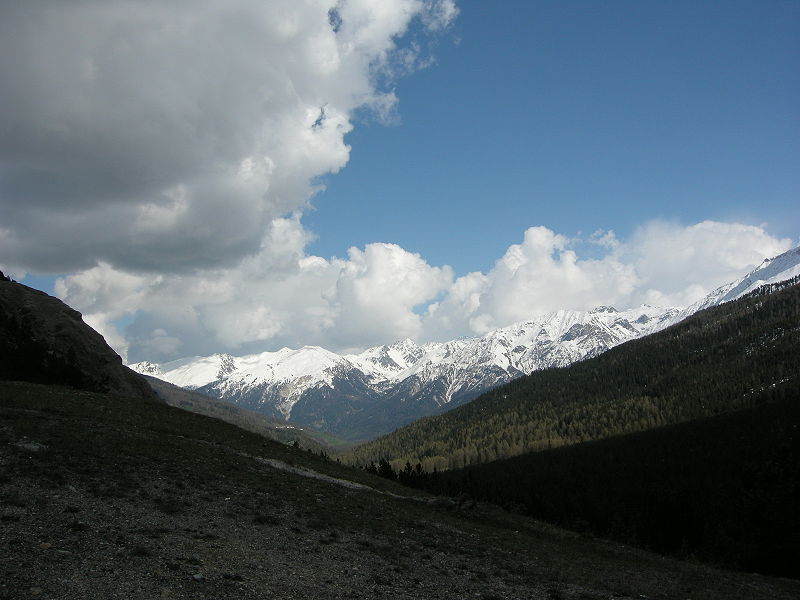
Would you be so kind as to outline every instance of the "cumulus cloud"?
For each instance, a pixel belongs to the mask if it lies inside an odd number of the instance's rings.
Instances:
[[[628,308],[645,303],[661,306],[685,306],[703,297],[717,287],[736,279],[757,266],[765,258],[779,254],[791,248],[791,240],[774,238],[761,226],[706,221],[689,226],[654,220],[638,228],[628,240],[621,240],[612,232],[598,231],[585,240],[574,240],[542,227],[532,227],[525,232],[523,242],[511,246],[488,273],[472,273],[457,279],[443,300],[430,306],[424,324],[426,332],[430,337],[443,339],[464,333],[481,334],[492,329],[560,309],[588,310],[600,305]],[[606,250],[600,258],[580,258],[575,249],[585,241]]]
[[[0,8],[0,205],[4,214],[0,230],[0,251],[5,265],[38,272],[65,272],[92,267],[100,262],[123,269],[186,272],[201,266],[235,264],[244,256],[260,251],[265,228],[276,218],[304,208],[317,189],[314,181],[345,166],[350,154],[343,137],[351,130],[354,110],[368,108],[387,115],[397,100],[383,85],[391,78],[395,57],[419,54],[399,40],[416,18],[431,31],[447,26],[457,12],[450,0],[240,0],[155,3],[90,1],[7,3]]]
[[[453,0],[208,0],[158,2],[85,0],[78,2],[7,2],[0,4],[0,251],[5,272],[70,273],[57,281],[56,294],[76,308],[129,360],[163,360],[218,351],[244,352],[314,343],[343,351],[408,337],[423,341],[479,333],[560,308],[589,309],[602,303],[624,307],[642,303],[684,305],[789,247],[790,240],[773,238],[763,226],[708,221],[689,226],[662,222],[646,223],[626,240],[604,230],[579,241],[541,226],[531,227],[487,272],[454,277],[450,267],[429,265],[423,257],[386,242],[350,249],[345,258],[311,256],[305,251],[312,237],[300,221],[323,176],[345,167],[351,150],[344,140],[358,111],[369,110],[380,120],[391,121],[396,110],[393,79],[431,63],[424,35],[447,28],[458,12]],[[582,257],[587,242],[595,252]]]
[[[564,308],[575,309],[593,308],[598,305],[626,302],[630,297],[637,282],[637,275],[633,265],[622,263],[614,252],[600,259],[580,259],[570,247],[571,239],[538,225],[525,231],[522,243],[510,246],[487,274],[470,274],[456,281],[453,294],[429,309],[428,318],[431,327],[443,335],[465,329],[473,333],[482,334],[492,329]]]
[[[308,238],[297,216],[273,220],[259,252],[241,261],[236,268],[216,268],[166,276],[134,275],[104,263],[56,281],[56,295],[83,311],[88,321],[100,331],[113,346],[131,360],[160,360],[222,351],[241,352],[280,347],[317,344],[340,350],[367,346],[398,338],[423,336],[420,308],[445,292],[453,281],[450,267],[431,267],[420,257],[393,244],[377,243],[367,245],[363,250],[351,248],[346,259],[307,256],[303,250]],[[115,326],[121,320],[131,322],[123,328]]]
[[[653,221],[638,228],[624,249],[622,259],[634,265],[641,279],[636,297],[655,305],[687,305],[699,299],[717,287],[735,279],[756,266],[765,258],[772,257],[789,249],[792,243],[788,238],[778,239],[769,234],[763,226],[705,221],[689,226],[669,222]]]
[[[104,263],[58,280],[55,293],[82,312],[118,351],[127,352],[128,360],[163,360],[217,352],[248,353],[287,346],[318,345],[337,351],[355,350],[408,337],[423,342],[476,334],[562,308],[588,310],[602,304],[622,309],[647,303],[680,307],[745,274],[764,259],[789,249],[791,240],[772,237],[763,227],[707,221],[691,226],[660,222],[646,223],[625,240],[609,232],[598,232],[585,240],[570,238],[541,226],[526,229],[521,243],[510,246],[487,273],[473,272],[455,279],[450,268],[429,265],[423,257],[394,244],[377,243],[349,250],[346,258],[323,258],[305,253],[309,237],[297,215],[273,220],[258,252],[240,261],[235,268],[210,268],[172,275],[133,274]],[[585,259],[578,254],[586,242],[598,245],[605,254]]]
[[[410,253],[395,244],[369,244],[364,251],[353,248],[349,250],[349,259],[342,264],[335,290],[335,300],[339,346],[359,346],[383,343],[387,338],[387,327],[392,333],[389,339],[416,338],[423,336],[421,317],[413,309],[435,298],[448,287],[452,280],[452,270],[448,267],[439,268],[428,265],[419,255]]]

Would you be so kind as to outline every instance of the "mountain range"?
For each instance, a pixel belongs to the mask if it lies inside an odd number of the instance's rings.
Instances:
[[[668,553],[684,554],[742,569],[797,577],[800,573],[800,529],[796,507],[800,469],[797,452],[800,411],[800,275],[760,287],[745,296],[696,313],[666,330],[620,345],[600,355],[562,368],[535,372],[491,390],[461,407],[415,422],[340,455],[339,460],[432,492],[483,499],[539,519]]]
[[[148,597],[276,597],[509,598],[603,598],[668,597],[719,598],[798,598],[797,570],[796,461],[798,341],[798,277],[759,289],[745,298],[694,315],[668,331],[630,342],[564,369],[549,369],[519,378],[451,412],[416,422],[423,427],[477,413],[484,432],[499,431],[489,420],[491,403],[538,409],[543,405],[528,393],[555,400],[571,387],[578,391],[583,416],[561,405],[551,427],[565,441],[582,441],[615,423],[595,416],[606,400],[635,409],[642,424],[678,389],[689,393],[671,404],[685,420],[688,411],[713,410],[731,389],[739,405],[756,409],[709,423],[684,423],[679,430],[646,431],[636,441],[629,436],[538,453],[541,463],[494,463],[465,477],[473,497],[433,498],[322,457],[221,422],[224,413],[232,413],[240,427],[257,425],[244,410],[157,383],[158,397],[68,306],[0,275],[0,357],[0,441],[0,513],[5,543],[0,545],[0,597],[107,598],[127,589]],[[488,499],[524,508],[560,509],[544,517],[585,532],[598,531],[623,540],[626,546],[570,532],[484,504],[483,488],[509,495]],[[651,546],[666,534],[680,544],[677,553],[694,557],[690,564],[626,547],[633,543]],[[781,579],[720,570],[694,562],[698,557],[731,567],[783,575]],[[449,494],[459,493],[458,480],[442,480]],[[638,426],[628,410],[621,413],[624,423]],[[526,420],[506,409],[515,427]],[[553,379],[556,395],[538,383]],[[509,483],[483,479],[486,472]],[[383,352],[371,354],[381,366]]]
[[[359,354],[340,355],[314,345],[237,357],[227,354],[187,358],[159,364],[144,362],[129,365],[134,370],[271,416],[328,432],[353,441],[374,438],[423,417],[466,403],[487,390],[537,370],[563,366],[598,355],[622,343],[664,329],[705,308],[734,300],[761,286],[800,275],[800,247],[768,260],[740,279],[719,288],[687,308],[662,308],[646,305],[621,312],[605,305],[590,311],[561,310],[489,332],[484,336],[418,345],[409,339],[371,348]]]

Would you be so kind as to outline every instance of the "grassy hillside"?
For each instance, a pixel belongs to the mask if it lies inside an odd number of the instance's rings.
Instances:
[[[800,582],[729,572],[670,559],[570,533],[481,504],[470,510],[455,510],[389,482],[272,441],[221,422],[157,403],[40,385],[2,382],[0,386],[0,598],[74,599],[147,598],[303,599],[307,598],[492,599],[533,598],[589,599],[678,598],[753,598],[786,599],[800,597]]]
[[[800,285],[795,285],[768,295],[760,293],[701,312],[660,333],[623,344],[595,358],[561,369],[540,371],[496,389],[467,404],[442,415],[421,420],[380,439],[361,445],[343,457],[347,463],[364,465],[386,458],[397,468],[418,462],[427,471],[458,468],[526,453],[624,434],[755,406],[767,400],[773,386],[781,384],[797,390],[800,367]]]

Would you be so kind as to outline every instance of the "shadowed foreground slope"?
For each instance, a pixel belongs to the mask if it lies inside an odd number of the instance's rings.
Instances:
[[[278,460],[407,496],[413,492],[213,420],[153,402],[38,385],[0,382],[0,598],[218,598],[486,598],[794,598],[800,596],[800,582],[727,572],[669,559],[570,533],[485,506],[459,511],[432,506],[424,499],[397,498],[368,489],[355,489],[273,468],[255,457]]]

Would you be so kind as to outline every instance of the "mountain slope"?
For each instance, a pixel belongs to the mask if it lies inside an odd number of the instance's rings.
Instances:
[[[757,404],[776,385],[800,395],[800,286],[796,283],[766,296],[758,293],[701,312],[668,329],[614,348],[592,359],[576,363],[567,368],[539,371],[493,390],[470,403],[439,416],[422,419],[387,436],[355,448],[345,459],[360,465],[384,458],[395,460],[394,467],[420,462],[426,470],[455,468],[538,450],[617,435],[708,416]]]
[[[414,491],[270,441],[227,424],[157,403],[125,403],[112,396],[38,385],[0,382],[0,598],[53,598],[95,600],[113,598],[205,598],[247,600],[274,598],[283,600],[375,598],[453,600],[461,598],[627,600],[637,598],[710,600],[736,598],[787,600],[800,596],[800,582],[721,570],[664,557],[564,531],[481,504],[470,510],[449,510],[413,497]]]
[[[681,310],[675,315],[664,322],[664,327],[672,325],[701,310],[722,304],[740,298],[762,286],[774,284],[800,276],[800,246],[775,257],[766,259],[755,269],[740,279],[719,287],[702,299]]]
[[[108,345],[102,336],[83,322],[81,314],[54,297],[12,281],[0,274],[0,380],[15,380],[64,385],[95,392],[112,392],[124,396],[148,399],[156,397],[142,377],[122,364],[122,360]]]
[[[265,415],[249,411],[239,406],[179,387],[150,376],[144,376],[157,395],[168,405],[230,423],[243,429],[282,443],[297,443],[301,448],[318,452],[327,452],[333,448],[346,446],[345,442],[336,440],[331,436],[324,436],[316,432],[308,432],[297,426],[289,424],[282,420],[271,419]]]
[[[310,347],[238,357],[223,355],[185,359],[164,364],[140,363],[130,366],[139,372],[228,401],[275,418],[282,418],[351,439],[366,439],[391,430],[426,415],[467,402],[485,390],[541,368],[564,365],[602,352],[615,345],[649,332],[674,315],[676,311],[644,306],[639,309],[619,312],[607,306],[589,312],[560,311],[494,331],[482,337],[419,345],[409,340],[369,349],[361,354],[341,356],[317,347]]]
[[[480,337],[419,345],[407,340],[366,350],[362,354],[341,356],[314,346],[239,357],[223,355],[185,359],[159,365],[140,363],[131,368],[274,417],[288,420],[357,441],[377,437],[424,416],[437,414],[465,403],[492,388],[537,370],[565,366],[600,354],[620,344],[662,330],[700,310],[737,298],[761,284],[787,279],[800,273],[800,247],[767,261],[746,276],[714,291],[701,301],[686,309],[643,307],[622,311],[603,306],[590,311],[558,311],[496,330]]]
[[[770,390],[768,402],[717,416],[558,449],[533,453],[458,470],[417,477],[415,483],[430,489],[477,498],[513,508],[533,517],[657,551],[696,558],[733,568],[800,578],[800,523],[796,503],[800,487],[800,460],[797,436],[800,429],[800,406],[797,393],[779,386]]]

